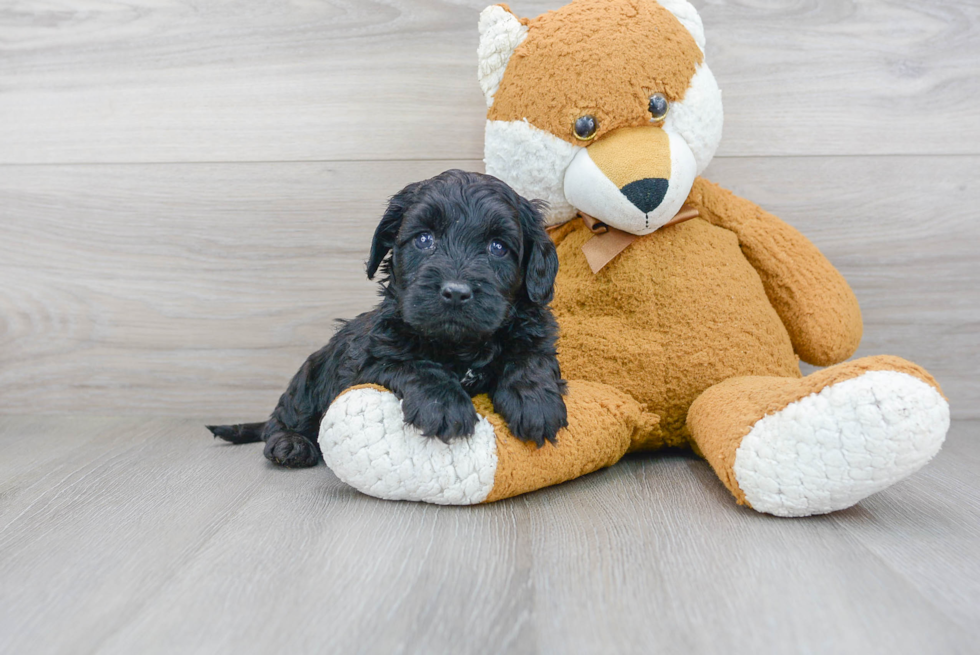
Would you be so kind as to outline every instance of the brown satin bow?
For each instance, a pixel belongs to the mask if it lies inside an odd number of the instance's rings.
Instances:
[[[580,216],[593,235],[581,248],[592,271],[595,275],[605,266],[637,239],[639,235],[632,234],[607,225],[591,216],[580,212]],[[693,206],[685,204],[675,216],[662,227],[668,227],[695,218],[699,216],[699,210]]]

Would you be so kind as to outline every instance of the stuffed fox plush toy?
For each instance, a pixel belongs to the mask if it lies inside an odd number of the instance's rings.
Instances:
[[[474,400],[481,419],[473,437],[448,444],[423,437],[403,423],[398,399],[382,388],[353,388],[336,400],[323,420],[320,440],[326,462],[340,478],[371,496],[449,504],[485,503],[561,482],[615,463],[627,452],[687,445],[708,462],[738,503],[778,516],[805,516],[843,509],[915,472],[938,452],[949,425],[949,407],[938,384],[924,369],[897,357],[879,356],[847,361],[861,341],[862,321],[856,299],[844,279],[805,236],[763,209],[699,177],[714,155],[723,127],[722,96],[704,57],[704,31],[696,10],[685,0],[579,0],[532,20],[517,18],[505,4],[488,7],[480,16],[479,79],[489,107],[485,143],[486,169],[527,197],[545,199],[560,262],[553,309],[561,327],[559,358],[566,379],[569,426],[541,449],[514,439],[485,396]],[[803,377],[799,360],[827,368]]]

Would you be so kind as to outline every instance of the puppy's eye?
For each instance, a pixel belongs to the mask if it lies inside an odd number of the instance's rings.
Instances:
[[[434,238],[432,234],[428,232],[423,232],[415,237],[414,244],[419,250],[428,250],[434,248]]]
[[[659,93],[655,93],[650,96],[648,109],[652,117],[652,122],[658,122],[664,120],[669,110],[669,102],[663,94]]]
[[[490,254],[496,257],[505,257],[508,253],[508,248],[503,242],[498,239],[493,239],[488,246],[488,250]]]
[[[598,129],[598,121],[593,115],[585,115],[577,119],[574,124],[573,129],[575,137],[580,140],[587,141],[594,138]]]

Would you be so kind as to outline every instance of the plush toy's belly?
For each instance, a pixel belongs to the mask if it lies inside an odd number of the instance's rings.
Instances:
[[[688,438],[685,423],[688,408],[704,389],[727,378],[746,375],[801,376],[787,331],[768,300],[760,278],[742,254],[734,234],[698,218],[640,237],[596,275],[590,269],[580,248],[591,234],[579,220],[558,243],[560,265],[553,308],[561,328],[559,355],[564,378],[600,381],[625,391],[662,417],[658,434],[645,435],[640,441],[643,448],[685,444]]]

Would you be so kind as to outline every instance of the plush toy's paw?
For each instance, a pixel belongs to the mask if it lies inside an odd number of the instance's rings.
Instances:
[[[457,384],[456,387],[416,390],[406,393],[402,405],[405,422],[416,428],[425,436],[438,438],[446,443],[453,439],[472,435],[478,418],[470,398]]]
[[[910,475],[928,462],[940,449],[949,425],[949,406],[939,391],[916,376],[896,371],[876,370],[826,386],[820,391],[802,398],[755,422],[737,449],[733,469],[734,475],[749,504],[756,510],[780,516],[802,516],[826,513],[846,508]]]
[[[500,389],[495,394],[493,399],[494,407],[506,421],[511,433],[520,440],[533,443],[541,448],[546,441],[556,443],[557,432],[568,425],[566,405],[557,391],[550,393],[518,393],[508,389]]]
[[[344,393],[334,400],[323,419],[321,426],[320,443],[325,462],[341,480],[366,494],[384,499],[421,501],[438,504],[476,504],[485,500],[493,487],[497,464],[497,452],[493,427],[484,417],[478,420],[472,402],[466,402],[473,419],[470,428],[472,436],[447,443],[424,436],[418,428],[404,422],[403,403],[389,391],[372,388],[355,388]]]
[[[303,468],[315,466],[318,462],[320,457],[317,446],[304,436],[295,433],[281,432],[272,436],[266,443],[264,450],[265,457],[276,464],[289,468]]]

